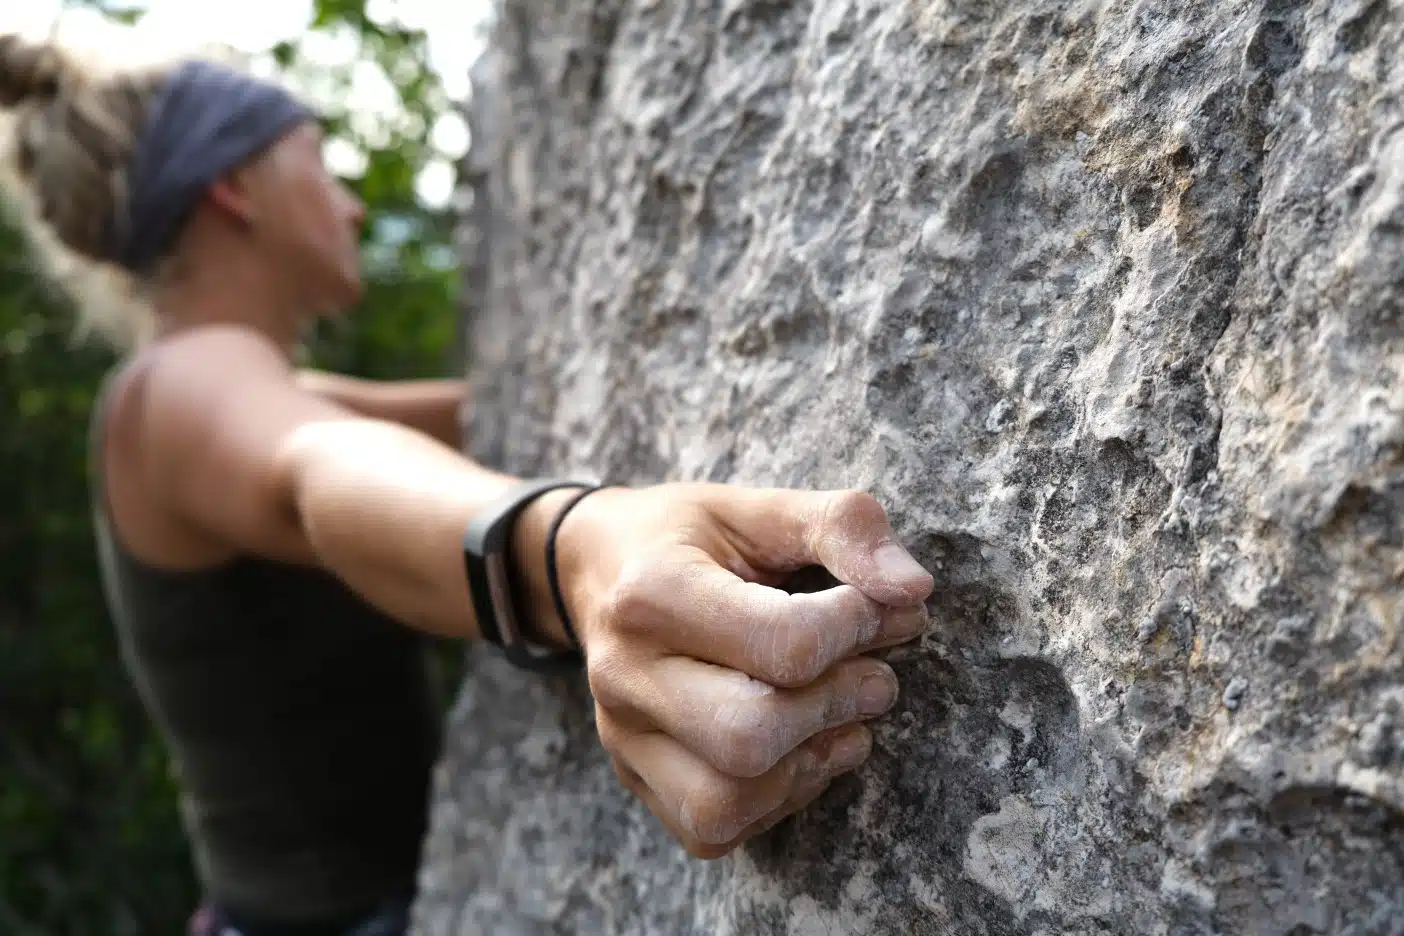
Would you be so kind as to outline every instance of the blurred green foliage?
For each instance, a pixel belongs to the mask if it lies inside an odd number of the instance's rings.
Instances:
[[[74,312],[62,294],[35,277],[20,234],[0,218],[0,934],[12,936],[117,936],[182,933],[197,896],[177,815],[175,792],[164,753],[125,678],[100,588],[91,527],[85,459],[87,422],[97,385],[116,359],[103,347],[74,340]],[[458,371],[456,272],[450,260],[450,217],[416,204],[414,178],[435,156],[429,143],[434,117],[452,108],[425,59],[424,35],[371,21],[364,0],[319,1],[310,30],[352,29],[359,38],[360,55],[381,63],[397,88],[409,120],[370,141],[357,136],[344,114],[328,113],[328,124],[364,152],[365,174],[347,180],[368,201],[366,301],[347,323],[321,331],[308,343],[309,363],[369,377],[428,376]],[[280,65],[298,68],[299,42],[277,48]]]

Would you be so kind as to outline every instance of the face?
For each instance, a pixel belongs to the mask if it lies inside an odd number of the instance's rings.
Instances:
[[[326,167],[323,158],[323,133],[317,125],[308,123],[298,127],[270,149],[251,175],[248,192],[255,232],[268,256],[284,271],[310,314],[320,317],[343,313],[361,298],[359,235],[365,218],[365,206]]]

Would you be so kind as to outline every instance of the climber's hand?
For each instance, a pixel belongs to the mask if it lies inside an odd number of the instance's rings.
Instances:
[[[817,798],[835,775],[854,769],[867,758],[872,738],[862,722],[891,708],[898,687],[888,665],[861,653],[911,640],[923,631],[932,579],[897,542],[881,505],[861,492],[808,492],[680,483],[639,490],[612,489],[593,494],[571,513],[560,531],[561,568],[567,602],[585,648],[600,736],[623,782],[641,798],[693,855],[717,858]],[[842,584],[818,593],[790,595],[776,587],[794,569],[821,564]]]

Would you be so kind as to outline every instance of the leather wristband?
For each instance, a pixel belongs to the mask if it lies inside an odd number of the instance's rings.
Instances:
[[[568,487],[594,488],[599,482],[590,480],[545,479],[519,483],[476,512],[463,537],[463,552],[470,593],[479,627],[484,639],[500,648],[510,662],[521,668],[538,671],[554,671],[579,668],[583,658],[579,651],[535,651],[525,635],[516,601],[516,580],[510,554],[511,532],[520,513],[536,498],[552,490]]]

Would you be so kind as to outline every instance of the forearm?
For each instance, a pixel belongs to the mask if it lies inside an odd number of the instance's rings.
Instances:
[[[516,479],[484,468],[442,444],[389,422],[353,420],[311,424],[295,431],[284,453],[300,522],[320,562],[368,600],[410,626],[441,635],[474,639],[481,636],[470,599],[462,552],[462,536],[476,512],[512,485]],[[552,606],[545,571],[545,538],[552,520],[571,491],[552,491],[534,501],[517,521],[512,544],[516,567],[524,580],[525,615],[533,632],[564,647],[563,630]]]
[[[298,373],[297,380],[302,387],[368,418],[388,421],[414,429],[454,448],[460,448],[462,443],[461,413],[469,395],[467,381],[457,379],[431,379],[396,381],[373,381],[319,371],[305,370]]]

